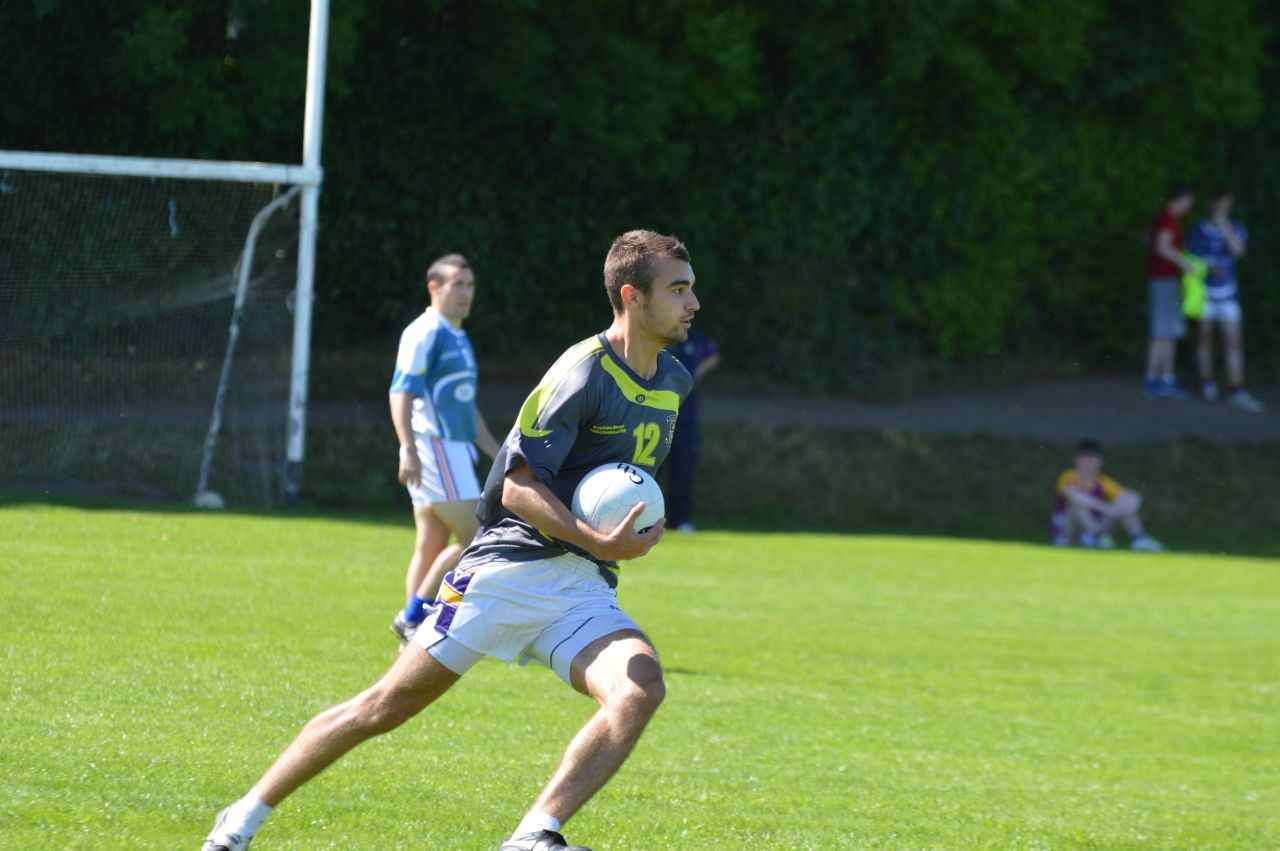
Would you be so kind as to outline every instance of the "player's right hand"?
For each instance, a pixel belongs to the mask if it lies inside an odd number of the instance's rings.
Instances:
[[[646,554],[661,538],[665,530],[665,517],[643,532],[638,532],[634,525],[645,507],[642,502],[634,506],[621,523],[609,533],[603,536],[599,544],[592,548],[592,553],[602,560],[615,561],[633,560]]]
[[[407,452],[401,451],[398,473],[398,480],[403,486],[412,483],[417,484],[421,477],[421,470],[420,461],[416,452]]]

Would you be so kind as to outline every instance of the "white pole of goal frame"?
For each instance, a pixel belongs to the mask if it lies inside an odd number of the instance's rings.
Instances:
[[[296,291],[294,309],[294,328],[286,458],[284,475],[286,505],[296,505],[300,496],[302,465],[304,456],[311,324],[314,286],[315,249],[320,185],[306,185],[302,191]],[[320,168],[329,11],[329,0],[312,0],[309,37],[307,81],[304,118],[303,169]]]
[[[213,410],[201,460],[200,470],[193,500],[196,506],[204,508],[223,508],[223,500],[219,494],[206,490],[222,420],[222,411],[239,334],[259,234],[268,219],[280,208],[290,203],[301,190],[301,186],[295,186],[261,209],[252,221],[237,270],[237,281],[227,346],[215,396]]]

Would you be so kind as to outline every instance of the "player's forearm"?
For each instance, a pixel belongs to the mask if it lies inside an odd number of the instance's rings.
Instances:
[[[507,474],[502,493],[502,503],[506,508],[531,525],[546,534],[591,552],[596,543],[585,523],[578,518],[524,465]]]
[[[1173,244],[1172,237],[1167,231],[1161,233],[1156,243],[1155,250],[1158,255],[1186,271],[1190,265]]]
[[[699,382],[720,363],[720,356],[717,354],[710,356],[701,362],[695,369],[694,378],[695,384]]]
[[[406,393],[394,392],[389,395],[389,402],[391,417],[400,446],[405,447],[413,447],[415,443],[412,427],[412,407],[413,395]]]
[[[1246,251],[1245,246],[1233,229],[1229,225],[1220,228],[1229,251],[1233,257],[1238,258],[1243,257]]]
[[[1074,488],[1068,487],[1065,492],[1067,499],[1072,503],[1083,508],[1099,511],[1106,511],[1109,505],[1106,501],[1099,499],[1088,493]]]

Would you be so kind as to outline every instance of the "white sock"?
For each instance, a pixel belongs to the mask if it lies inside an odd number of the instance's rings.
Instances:
[[[230,832],[239,833],[246,837],[252,837],[269,815],[273,812],[274,808],[265,804],[258,795],[255,786],[246,796],[232,804],[228,809],[224,824],[225,829]]]
[[[557,819],[545,813],[530,812],[522,820],[511,837],[512,839],[546,830],[558,832],[562,823]]]

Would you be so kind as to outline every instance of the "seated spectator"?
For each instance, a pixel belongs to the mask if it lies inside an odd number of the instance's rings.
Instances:
[[[1145,533],[1138,511],[1141,505],[1141,496],[1102,473],[1103,460],[1100,445],[1092,440],[1083,440],[1077,448],[1073,467],[1061,473],[1057,480],[1052,521],[1052,543],[1057,546],[1077,545],[1089,548],[1112,548],[1111,527],[1118,522],[1129,536],[1131,549],[1136,551],[1159,552],[1164,550],[1163,545]]]

